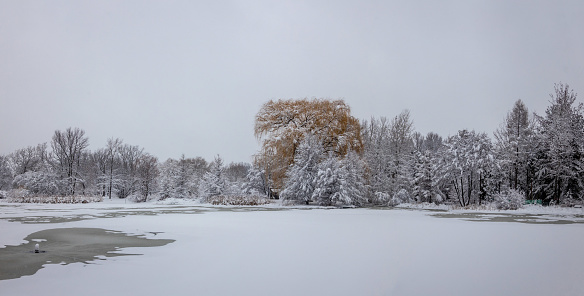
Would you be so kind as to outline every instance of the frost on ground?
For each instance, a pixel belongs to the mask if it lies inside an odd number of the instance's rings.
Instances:
[[[132,204],[22,205],[0,204],[0,246],[20,244],[28,234],[45,229],[78,227],[108,229],[152,237],[177,240],[173,244],[152,248],[132,248],[127,250],[143,256],[115,257],[99,260],[93,264],[76,263],[67,265],[49,264],[32,276],[0,281],[1,295],[292,295],[584,295],[584,257],[582,253],[584,224],[578,223],[568,225],[544,224],[473,222],[458,218],[440,219],[432,216],[436,211],[369,209],[283,209],[279,207],[241,208],[219,207],[197,204]],[[48,216],[43,223],[23,223],[13,219],[25,216]],[[50,220],[79,214],[83,219]]]

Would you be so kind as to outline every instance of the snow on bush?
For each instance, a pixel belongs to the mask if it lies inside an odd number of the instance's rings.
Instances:
[[[388,193],[382,192],[375,192],[375,199],[374,203],[381,204],[388,204],[390,201],[391,197]]]
[[[442,195],[438,194],[435,194],[433,199],[432,201],[437,205],[442,203],[443,202],[443,198]]]
[[[104,199],[100,196],[30,196],[28,195],[24,196],[13,196],[8,199],[9,202],[24,203],[33,203],[56,204],[66,204],[85,203],[100,202]]]
[[[505,210],[516,210],[522,207],[525,202],[525,198],[523,194],[519,191],[515,190],[510,190],[494,195],[494,200],[498,209]]]
[[[401,189],[392,197],[388,204],[390,206],[396,206],[402,203],[407,203],[411,202],[409,193],[404,189]]]
[[[8,193],[6,191],[0,190],[0,199],[6,199],[8,197]]]
[[[257,195],[217,195],[206,198],[208,202],[214,205],[238,205],[253,206],[269,204],[270,200],[265,197]]]
[[[584,205],[584,201],[582,199],[578,198],[569,197],[561,200],[560,205],[560,206],[565,207],[569,207],[580,206]]]

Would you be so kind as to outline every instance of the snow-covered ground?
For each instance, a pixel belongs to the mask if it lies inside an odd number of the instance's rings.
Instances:
[[[132,234],[144,234],[150,238],[173,239],[177,241],[161,247],[133,248],[127,251],[144,255],[112,257],[89,264],[77,263],[66,265],[48,264],[34,275],[0,281],[0,295],[584,295],[584,225],[581,218],[582,209],[558,210],[557,217],[578,223],[554,224],[549,218],[555,214],[543,209],[546,219],[534,223],[471,221],[463,217],[440,218],[432,216],[440,212],[405,209],[344,209],[261,207],[218,207],[180,202],[129,204],[116,200],[102,203],[70,205],[0,204],[0,246],[21,244],[28,234],[44,229],[77,227],[116,230]],[[529,208],[518,212],[488,212],[489,215],[543,214]],[[448,212],[455,215],[465,212]],[[162,232],[155,236],[150,232]]]

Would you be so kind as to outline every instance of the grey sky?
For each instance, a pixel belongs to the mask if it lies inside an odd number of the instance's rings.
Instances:
[[[352,107],[353,115],[362,119],[377,116],[393,117],[404,109],[410,109],[416,130],[424,133],[433,131],[447,137],[463,127],[492,134],[516,100],[521,98],[532,112],[544,113],[555,82],[567,83],[584,96],[584,1],[172,1],[0,1],[0,154],[8,154],[16,149],[49,141],[54,131],[72,126],[84,129],[93,149],[103,147],[108,137],[117,137],[132,145],[138,145],[161,159],[200,156],[210,159],[218,153],[227,161],[249,161],[259,146],[253,135],[254,115],[268,99],[316,97],[343,98]]]

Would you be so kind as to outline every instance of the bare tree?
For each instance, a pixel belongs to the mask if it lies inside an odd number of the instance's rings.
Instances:
[[[53,151],[54,162],[62,178],[67,179],[68,186],[66,194],[74,195],[76,191],[76,187],[78,183],[83,181],[80,177],[79,171],[81,155],[88,146],[89,142],[83,130],[78,128],[68,128],[67,130],[63,131],[56,130],[53,136],[51,144]]]
[[[10,158],[14,167],[14,171],[15,175],[23,174],[29,171],[36,171],[41,169],[47,160],[46,143],[35,146],[37,147],[31,146],[17,150],[10,155]]]
[[[0,190],[6,190],[10,189],[13,178],[13,175],[12,170],[9,165],[9,157],[0,155]]]
[[[113,184],[117,189],[117,195],[121,198],[125,198],[134,193],[137,189],[137,170],[139,161],[143,154],[144,154],[143,149],[137,146],[133,146],[126,144],[119,146],[118,151],[120,159],[120,176],[118,184]]]
[[[140,156],[138,160],[137,167],[137,175],[139,190],[139,197],[137,201],[143,202],[147,200],[149,196],[155,191],[156,179],[159,174],[158,163],[158,159],[151,155],[146,153]]]
[[[122,140],[117,138],[115,139],[111,138],[107,140],[107,145],[105,149],[106,165],[106,171],[108,174],[108,186],[107,190],[109,199],[111,199],[112,193],[112,189],[114,185],[114,174],[116,162],[119,156],[119,149],[122,144]]]

